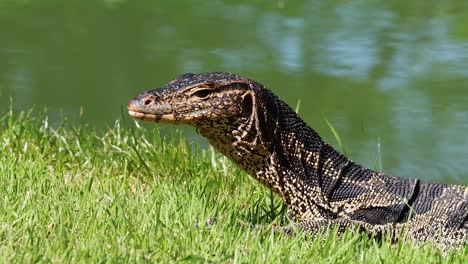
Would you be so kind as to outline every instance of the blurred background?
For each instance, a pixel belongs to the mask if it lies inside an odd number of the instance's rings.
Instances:
[[[294,108],[300,100],[299,114],[331,144],[338,145],[326,121],[330,122],[341,136],[346,152],[352,159],[370,167],[377,168],[379,161],[378,142],[384,172],[408,177],[448,183],[468,184],[468,59],[468,0],[429,1],[425,0],[401,1],[289,1],[283,0],[253,1],[249,0],[221,1],[190,0],[186,1],[64,0],[0,0],[0,113],[9,110],[11,96],[15,111],[47,108],[50,121],[58,123],[63,115],[73,122],[78,120],[82,108],[87,123],[104,130],[122,116],[127,119],[125,108],[128,101],[142,91],[159,87],[184,72],[230,71],[253,79],[267,86]],[[186,137],[203,145],[207,145],[192,129],[184,128]],[[169,125],[162,130],[169,131],[176,128]]]

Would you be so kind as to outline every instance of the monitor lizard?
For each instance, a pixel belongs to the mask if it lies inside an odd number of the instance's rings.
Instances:
[[[427,182],[416,179],[407,179],[374,171],[357,164],[340,153],[327,143],[311,128],[284,102],[258,82],[228,72],[211,72],[198,74],[184,74],[160,88],[142,93],[128,104],[128,112],[134,118],[159,123],[182,124],[194,126],[200,134],[207,138],[210,144],[249,174],[282,197],[288,208],[288,213],[298,220],[295,229],[313,233],[330,226],[337,226],[339,233],[353,227],[375,236],[387,234],[395,241],[403,236],[413,238],[419,241],[431,241],[443,250],[468,244],[468,187]],[[292,230],[285,226],[286,231]]]

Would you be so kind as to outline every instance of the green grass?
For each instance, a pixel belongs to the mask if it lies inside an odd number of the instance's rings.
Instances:
[[[468,255],[468,249],[452,252],[445,258],[429,244],[419,248],[410,242],[392,245],[384,239],[381,243],[350,231],[338,239],[333,230],[311,237],[300,235],[287,236],[271,230],[272,225],[288,225],[282,201],[223,157],[211,150],[199,150],[195,144],[188,143],[179,133],[164,138],[155,125],[151,130],[137,127],[133,122],[116,122],[115,126],[101,133],[84,124],[49,126],[45,114],[29,113],[13,114],[9,112],[0,116],[0,263],[19,262],[27,263],[38,262],[84,262],[88,263],[148,261],[152,262],[279,263],[391,263],[399,262],[428,263],[440,262],[462,263]],[[251,230],[245,224],[267,227]]]

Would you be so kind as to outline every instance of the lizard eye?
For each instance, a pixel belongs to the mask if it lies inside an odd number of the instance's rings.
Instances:
[[[202,99],[202,100],[206,99],[211,95],[212,91],[211,89],[200,89],[192,93],[192,96],[194,96],[198,98],[198,99]]]

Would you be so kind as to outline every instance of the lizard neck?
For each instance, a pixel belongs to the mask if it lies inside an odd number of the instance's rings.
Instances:
[[[350,160],[323,140],[318,133],[311,128],[285,103],[268,90],[257,91],[256,118],[257,124],[250,133],[255,134],[257,140],[263,148],[263,152],[267,153],[266,161],[260,161],[256,164],[267,164],[259,167],[256,172],[249,172],[263,183],[281,195],[289,207],[291,213],[299,218],[328,218],[332,217],[342,210],[341,206],[346,200],[350,200],[368,191],[365,186],[375,172],[359,165]]]
[[[332,199],[350,199],[364,191],[356,187],[351,188],[351,192],[343,191],[353,183],[358,182],[366,182],[373,172],[354,163],[335,150],[328,144],[311,128],[286,104],[269,91],[264,89],[254,90],[255,100],[250,115],[219,121],[212,121],[208,124],[198,124],[199,132],[208,139],[211,145],[234,162],[249,174],[280,195],[289,206],[291,213],[300,218],[320,217],[327,218],[341,209],[333,208]],[[222,122],[215,124],[211,122]]]

